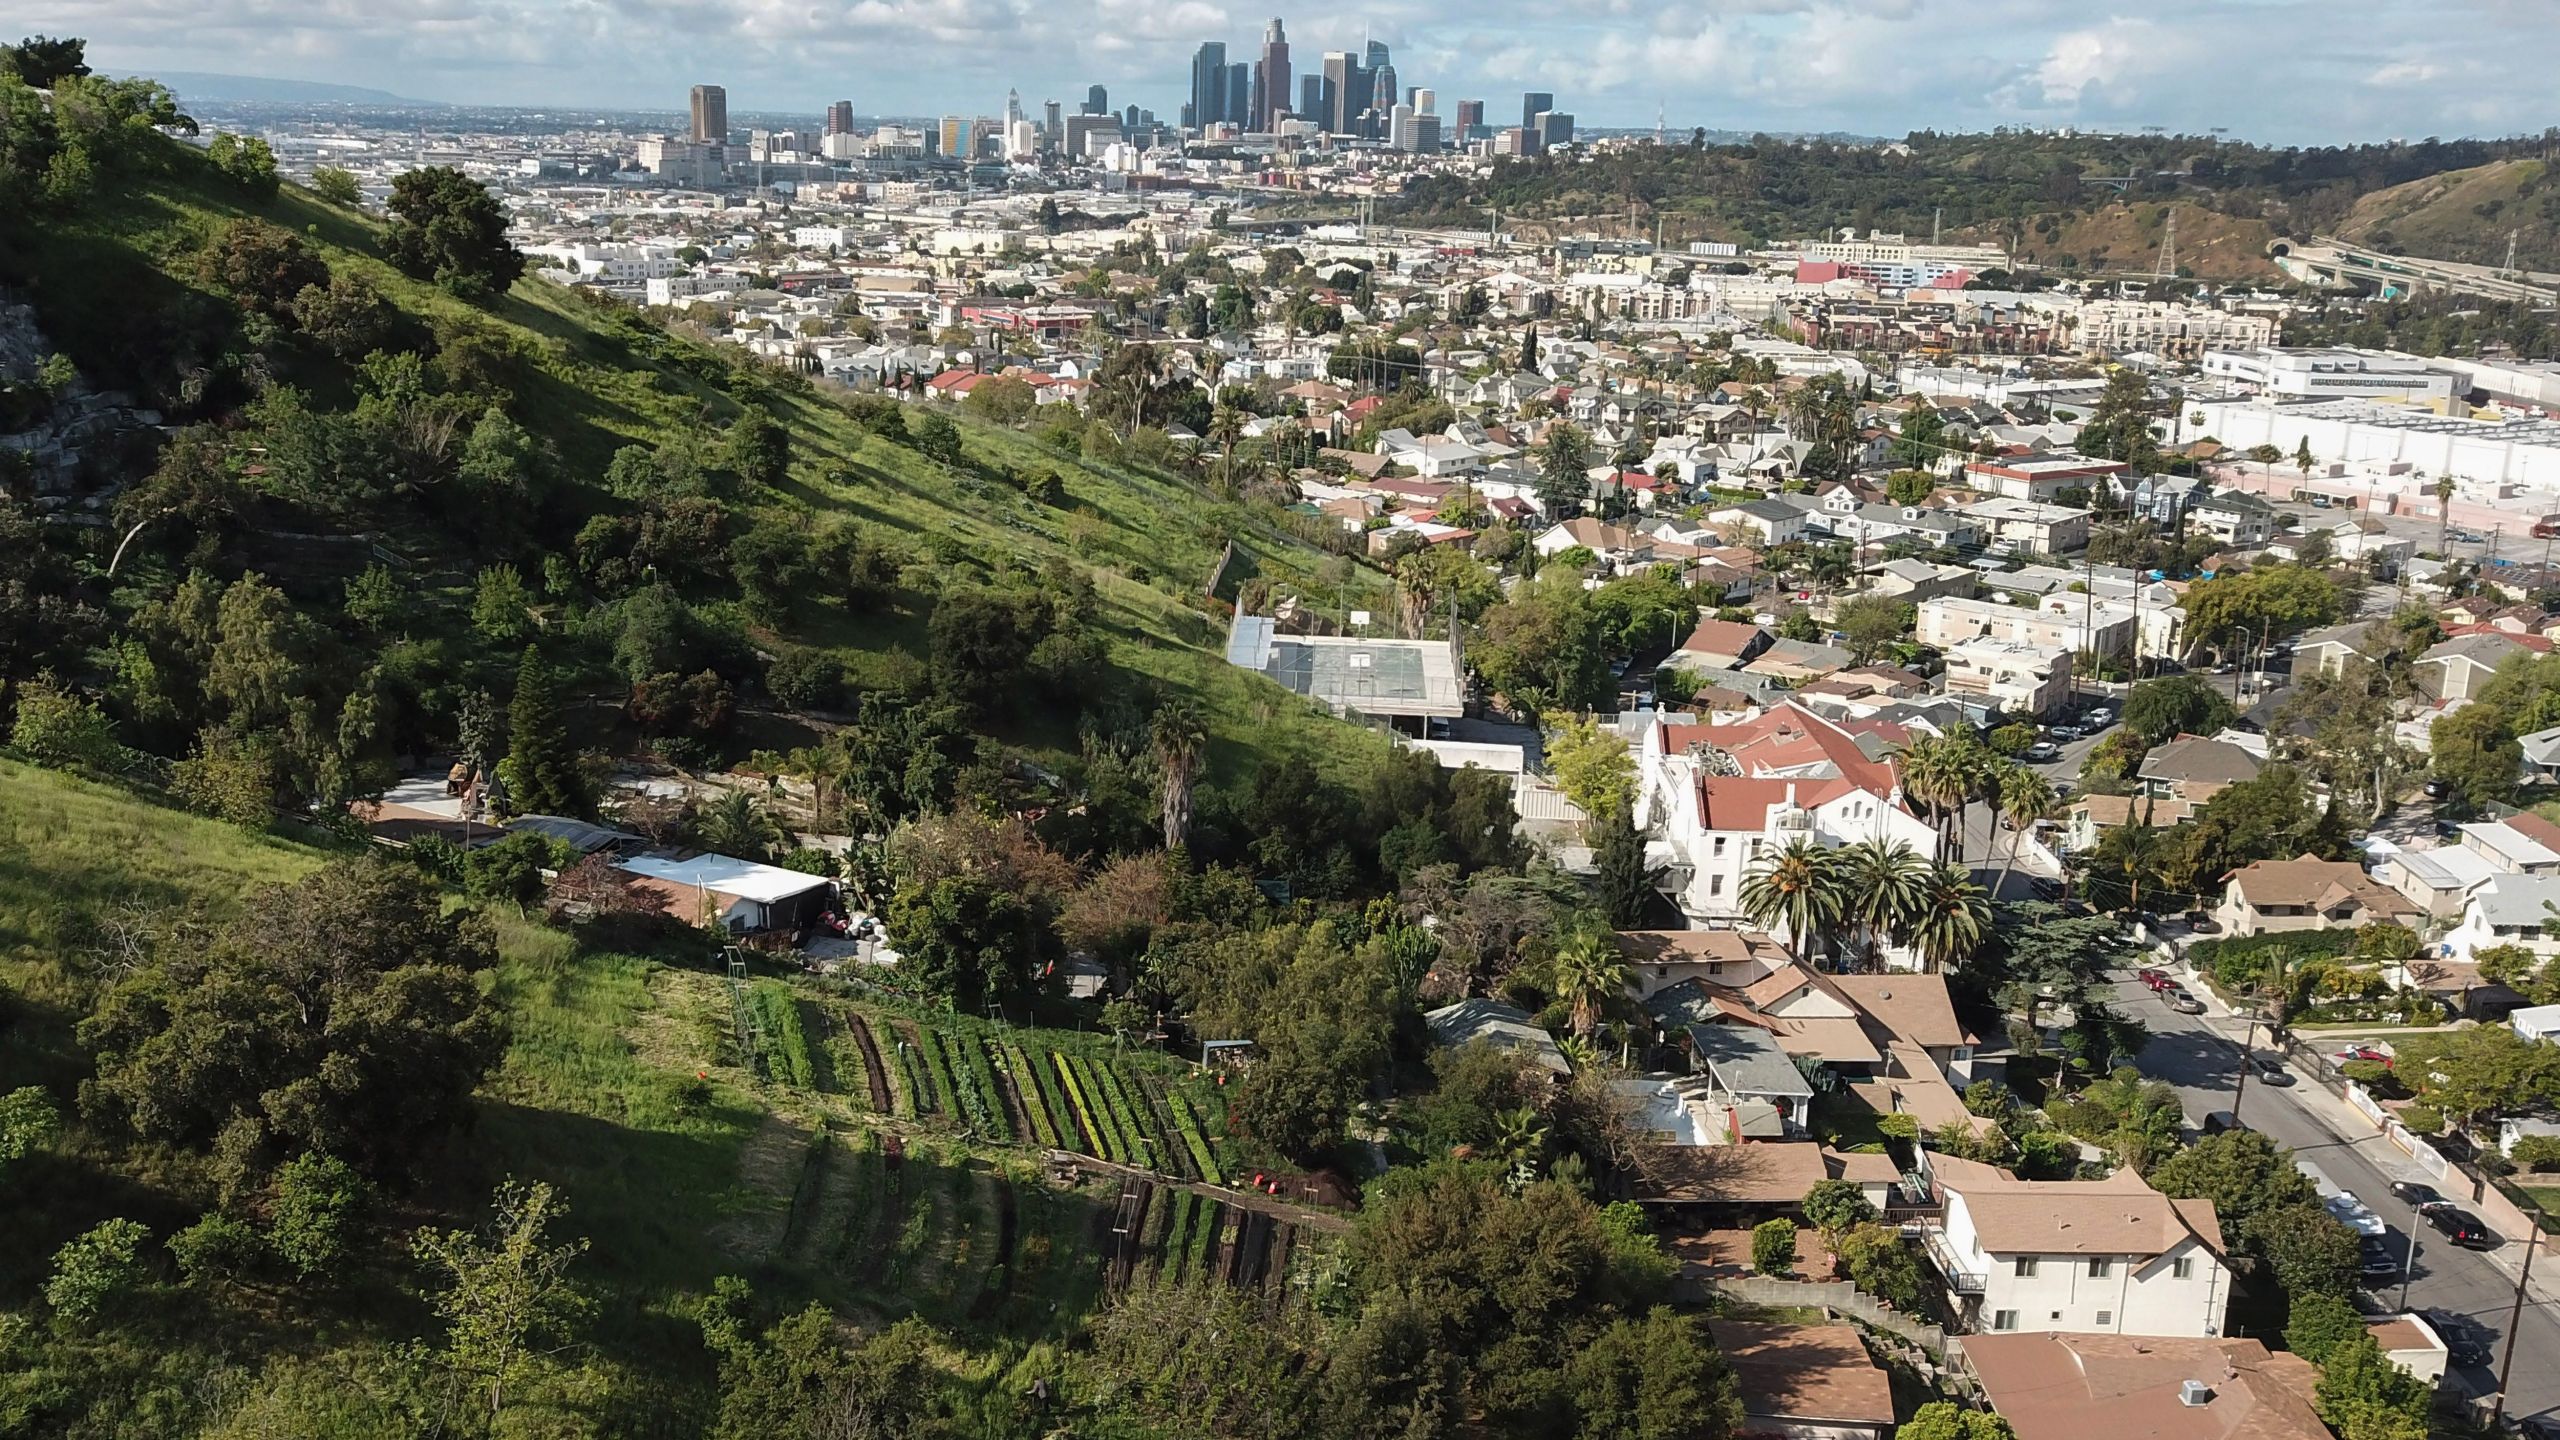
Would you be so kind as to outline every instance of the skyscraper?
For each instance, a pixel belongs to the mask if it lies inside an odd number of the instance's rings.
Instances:
[[[1270,109],[1266,85],[1265,66],[1257,59],[1252,65],[1248,104],[1243,120],[1239,122],[1240,129],[1254,131],[1267,129],[1266,117]]]
[[[1107,87],[1097,84],[1090,87],[1082,113],[1092,115],[1103,115],[1109,113]]]
[[[1025,116],[1018,89],[1008,89],[1004,117],[1008,129],[1013,123],[1023,120]]]
[[[1195,123],[1204,128],[1224,118],[1226,86],[1224,42],[1210,41],[1201,44],[1195,52],[1192,64],[1190,93]]]
[[[1456,105],[1455,120],[1456,138],[1462,142],[1476,138],[1476,132],[1485,126],[1485,103],[1481,100],[1459,100]]]
[[[1250,67],[1242,62],[1225,66],[1225,95],[1221,119],[1242,129],[1250,128]]]
[[[826,135],[852,134],[852,106],[850,100],[840,100],[829,104],[826,120]]]
[[[1297,115],[1321,128],[1327,128],[1330,108],[1327,92],[1327,82],[1321,73],[1312,72],[1300,77]]]
[[[1254,128],[1265,131],[1276,129],[1276,115],[1288,109],[1290,101],[1291,69],[1288,44],[1281,20],[1275,16],[1267,28],[1261,51],[1260,64],[1264,85],[1265,104],[1255,118]]]
[[[1547,92],[1526,92],[1523,97],[1522,128],[1534,128],[1537,122],[1536,118],[1540,113],[1552,110],[1554,106],[1554,96]]]
[[[1430,88],[1417,88],[1411,92],[1411,104],[1419,115],[1436,115],[1436,92]]]
[[[1387,114],[1399,103],[1401,94],[1396,73],[1391,64],[1381,64],[1370,68],[1370,96],[1368,108]]]
[[[1062,103],[1053,99],[1043,103],[1043,127],[1050,141],[1054,144],[1063,141],[1064,135]]]
[[[1384,68],[1390,63],[1389,47],[1383,42],[1373,40],[1367,41],[1364,67],[1373,71]]]
[[[717,85],[696,85],[691,90],[691,140],[697,143],[723,144],[728,132],[725,88]]]
[[[1322,73],[1325,92],[1326,112],[1318,118],[1326,131],[1346,135],[1352,128],[1348,121],[1355,118],[1365,105],[1365,95],[1355,96],[1355,87],[1365,91],[1365,72],[1349,52],[1325,52],[1322,61]]]

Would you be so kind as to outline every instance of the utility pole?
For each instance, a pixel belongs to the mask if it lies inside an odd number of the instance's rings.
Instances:
[[[2401,1312],[2406,1312],[2410,1285],[2413,1278],[2414,1262],[2421,1245],[2414,1221],[2411,1226],[2404,1261],[2404,1277],[2397,1308]]]
[[[2536,1222],[2529,1231],[2527,1247],[2518,1279],[2499,1369],[2498,1388],[2490,1420],[2491,1429],[2497,1428],[2502,1421],[2521,1313],[2529,1280],[2534,1253],[2541,1231]]]
[[[2257,1018],[2253,1012],[2249,1017],[2240,1051],[2239,1072],[2232,1112],[2234,1127],[2238,1127],[2248,1081]]]

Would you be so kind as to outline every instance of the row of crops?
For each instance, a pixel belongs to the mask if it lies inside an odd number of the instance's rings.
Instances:
[[[1221,1111],[1200,1081],[1148,1057],[1117,1052],[1081,1037],[1054,1044],[1040,1031],[928,1023],[804,998],[785,984],[764,980],[750,989],[749,1006],[762,1036],[760,1063],[767,1077],[779,1085],[844,1095],[876,1113],[950,1129],[979,1140],[1063,1150],[1189,1180],[1225,1184],[1232,1167],[1222,1153]]]
[[[1134,1181],[1121,1188],[1105,1264],[1112,1285],[1123,1286],[1144,1275],[1185,1282],[1208,1282],[1285,1294],[1293,1267],[1318,1238],[1287,1219],[1177,1187]]]

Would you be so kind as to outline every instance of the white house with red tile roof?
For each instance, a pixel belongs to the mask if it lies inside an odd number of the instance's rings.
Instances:
[[[1869,758],[1846,730],[1790,702],[1734,724],[1658,723],[1646,731],[1639,752],[1638,824],[1657,836],[1672,860],[1663,885],[1694,925],[1725,927],[1746,923],[1739,896],[1743,881],[1768,855],[1801,836],[1831,848],[1872,839],[1905,846],[1932,862],[1940,854],[1936,829],[1905,807],[1893,761]],[[1887,964],[1914,963],[1899,951],[1887,949]]]

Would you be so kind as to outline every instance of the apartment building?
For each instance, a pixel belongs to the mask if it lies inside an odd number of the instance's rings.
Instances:
[[[1922,601],[1915,609],[1914,638],[1923,645],[1943,650],[1977,638],[2078,652],[2120,655],[2132,652],[2137,622],[2131,605],[2058,591],[2045,597],[2035,609],[1972,597],[1943,596]]]
[[[1944,1279],[1952,1308],[1965,1328],[1990,1333],[2036,1332],[2201,1337],[2221,1334],[2231,1290],[2218,1218],[2211,1200],[2162,1197],[2128,1167],[2100,1181],[2026,1181],[1991,1166],[1928,1151],[1924,1161],[1945,1208],[1943,1218],[1924,1227],[1924,1249]]]
[[[2098,300],[2085,303],[2079,312],[2078,341],[2083,350],[2094,355],[2114,355],[2140,351],[2174,360],[2197,361],[2210,348],[2247,349],[2271,345],[2276,338],[2276,323],[2268,316],[2228,312],[2212,308],[2133,300]]]
[[[1946,670],[1942,678],[1943,693],[1950,697],[1977,703],[2012,718],[2048,715],[2067,707],[2071,686],[2072,652],[2056,647],[1980,638],[1957,643],[1945,651]]]
[[[2051,504],[2066,490],[2092,492],[2131,470],[2125,463],[2071,454],[2049,454],[1974,461],[1965,466],[1965,482],[1975,489],[2014,500]]]
[[[1975,523],[1986,540],[2050,555],[2062,555],[2084,549],[2089,539],[2090,514],[2089,510],[1998,496],[1959,509],[1958,514]]]

